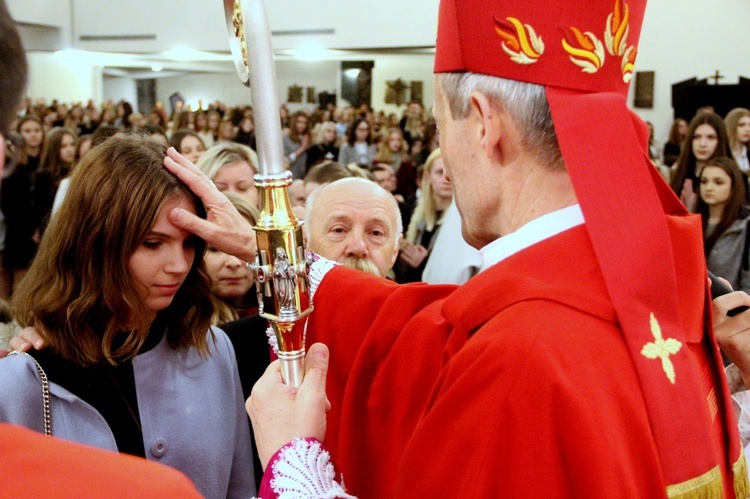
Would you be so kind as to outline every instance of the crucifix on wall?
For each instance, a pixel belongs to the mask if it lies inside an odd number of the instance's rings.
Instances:
[[[394,104],[398,106],[406,102],[406,89],[410,87],[400,78],[394,81],[386,81],[386,86],[385,102],[389,104]]]
[[[723,79],[725,75],[720,74],[718,68],[714,74],[714,75],[708,77],[709,80],[713,80],[713,85],[718,85],[719,83],[719,79]]]

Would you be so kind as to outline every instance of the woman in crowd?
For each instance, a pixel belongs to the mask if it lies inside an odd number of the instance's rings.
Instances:
[[[409,103],[399,124],[404,133],[404,137],[411,146],[415,140],[424,140],[425,128],[424,111],[421,102],[414,101]]]
[[[46,138],[41,159],[40,166],[41,170],[48,172],[55,183],[55,188],[59,185],[59,181],[69,173],[75,162],[76,152],[76,146],[78,138],[74,131],[70,129],[59,127],[50,131]]]
[[[280,123],[282,130],[287,130],[290,125],[290,114],[286,104],[281,104],[279,109]]]
[[[355,116],[355,110],[353,106],[349,106],[345,108],[337,108],[333,114],[333,120],[336,124],[337,130],[337,135],[341,137],[346,137],[346,136]]]
[[[220,125],[218,136],[218,141],[234,141],[236,135],[236,131],[234,126],[231,121],[227,120],[223,120]]]
[[[227,337],[219,330],[209,329],[211,314],[210,285],[202,263],[205,243],[173,225],[166,216],[174,207],[205,216],[204,207],[185,185],[163,168],[164,148],[147,138],[129,137],[109,140],[89,152],[73,175],[69,194],[45,234],[39,253],[13,301],[20,324],[36,326],[48,348],[0,360],[0,421],[13,422],[41,432],[46,428],[45,414],[49,414],[53,436],[138,456],[176,468],[186,474],[205,497],[251,497],[255,492],[249,430],[234,356]],[[40,384],[49,388],[48,413],[40,400]]]
[[[80,135],[76,143],[76,150],[75,163],[78,163],[87,151],[92,147],[92,143],[93,139],[92,135],[86,134],[88,135]]]
[[[339,149],[336,145],[337,136],[335,123],[331,121],[326,121],[319,124],[314,130],[313,146],[307,152],[306,166],[305,173],[315,164],[324,159],[336,162],[339,155]]]
[[[116,114],[112,107],[103,104],[103,108],[100,117],[100,125],[104,125],[115,126]]]
[[[212,138],[212,144],[219,140],[219,129],[221,122],[221,114],[217,110],[211,109],[207,114],[207,127],[206,131],[211,134]]]
[[[725,119],[725,124],[727,132],[731,154],[737,163],[741,171],[747,175],[750,171],[750,160],[748,157],[748,146],[750,143],[750,110],[743,108],[735,108],[728,113]]]
[[[745,205],[746,195],[746,183],[743,175],[735,161],[727,157],[717,157],[708,161],[701,173],[700,194],[696,210],[701,216],[704,229],[704,248],[707,259],[708,269],[716,275],[727,279],[734,289],[750,292],[750,279],[748,247],[748,221],[750,221],[750,209]]]
[[[310,124],[309,122],[310,129],[314,131],[317,126],[322,123],[332,120],[331,114],[329,110],[320,108],[316,108],[310,115]]]
[[[72,169],[77,165],[88,150],[92,147],[93,137],[92,135],[81,135],[76,142],[76,151],[74,163],[68,175],[62,179],[55,195],[52,211],[53,214],[56,213],[67,193],[70,182],[70,173],[72,173]]]
[[[157,125],[165,129],[166,129],[168,123],[168,119],[166,110],[162,101],[156,101],[152,107],[151,111],[149,114],[149,120],[155,120],[149,124]]]
[[[170,137],[171,139],[171,134],[175,132],[176,130],[187,129],[194,131],[196,130],[195,122],[196,120],[195,115],[196,114],[189,110],[181,110],[174,113],[174,118],[171,122],[171,130]]]
[[[282,133],[283,151],[290,164],[290,169],[295,179],[299,178],[303,178],[306,170],[307,151],[310,146],[311,140],[309,129],[309,118],[303,111],[297,111],[291,117],[289,130]]]
[[[41,119],[35,115],[27,115],[18,122],[17,128],[17,132],[23,136],[25,144],[24,149],[26,164],[34,169],[38,168],[40,162],[41,154],[45,136],[43,124]]]
[[[127,129],[136,129],[136,130],[141,128],[147,124],[147,118],[142,113],[135,111],[129,115],[128,120],[128,124]]]
[[[118,104],[116,109],[117,115],[116,119],[114,121],[115,126],[122,129],[130,127],[130,116],[133,112],[133,108],[131,104],[125,100],[121,100]]]
[[[83,112],[82,118],[78,128],[79,132],[79,136],[92,134],[96,130],[100,123],[100,114],[97,108],[93,107],[89,108],[87,107]]]
[[[398,282],[403,283],[420,281],[434,240],[442,222],[443,217],[452,200],[453,193],[450,181],[445,175],[444,164],[439,147],[428,158],[425,164],[422,180],[422,194],[418,201],[408,227],[398,259],[399,264],[395,269]]]
[[[247,146],[254,150],[257,150],[255,134],[254,123],[252,116],[247,116],[247,115],[242,118],[238,127],[237,134],[234,139],[234,141]]]
[[[378,153],[373,160],[378,163],[385,163],[389,164],[397,174],[403,163],[410,162],[408,145],[400,128],[389,128],[383,136],[384,140],[379,144]]]
[[[61,181],[69,174],[75,163],[76,145],[77,137],[72,130],[60,127],[51,130],[46,138],[39,168],[34,176],[34,208],[37,214],[37,218],[40,222],[42,230],[46,227],[48,218],[51,214],[56,194]]]
[[[206,150],[205,144],[199,135],[195,132],[185,128],[174,131],[170,138],[170,146],[175,148],[180,153],[193,163],[196,164],[199,160]]]
[[[252,273],[246,263],[231,255],[209,246],[204,257],[206,269],[211,280],[212,298],[214,305],[214,314],[212,318],[212,324],[219,325],[244,317],[258,314],[258,305],[257,296],[253,287],[254,281]],[[258,208],[253,205],[245,198],[236,193],[228,191],[224,193],[243,217],[252,225],[256,225],[259,215]]]
[[[70,129],[74,131],[77,135],[81,135],[81,126],[84,113],[83,106],[79,103],[74,103],[71,108],[62,126]]]
[[[703,112],[698,114],[690,121],[684,145],[675,165],[672,175],[671,187],[686,207],[691,211],[695,210],[698,195],[699,181],[702,169],[708,161],[715,157],[728,155],[728,143],[724,123],[720,116],[711,112]]]
[[[370,166],[377,152],[376,146],[374,145],[369,122],[362,118],[355,118],[347,131],[346,142],[342,143],[339,153],[339,163],[346,165],[353,163],[366,167]]]
[[[233,192],[245,198],[254,206],[258,206],[258,193],[255,187],[253,176],[258,172],[258,166],[257,154],[247,146],[231,142],[223,142],[215,145],[206,152],[195,165],[210,178],[221,192]]]
[[[400,128],[396,127],[388,129],[383,141],[379,145],[379,151],[373,162],[388,163],[396,173],[396,190],[394,191],[398,198],[404,219],[407,223],[403,226],[408,226],[408,222],[413,207],[416,202],[416,191],[417,175],[416,166],[411,159],[409,151],[409,146]]]
[[[43,126],[43,130],[46,132],[54,128],[54,124],[57,120],[57,106],[53,104],[45,109],[40,116],[42,121]]]

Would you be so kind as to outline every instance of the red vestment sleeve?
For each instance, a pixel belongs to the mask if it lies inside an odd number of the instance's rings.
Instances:
[[[327,385],[327,393],[332,407],[328,415],[329,423],[325,442],[335,464],[347,458],[338,456],[338,436],[341,431],[347,432],[349,428],[342,428],[342,412],[346,412],[346,421],[359,421],[358,412],[379,403],[381,393],[387,400],[391,395],[392,383],[399,385],[399,379],[405,371],[423,370],[426,382],[431,384],[440,366],[441,352],[449,331],[438,327],[429,332],[436,335],[436,342],[421,342],[410,344],[414,336],[401,334],[405,327],[415,316],[439,305],[441,299],[450,294],[456,287],[451,285],[431,286],[419,283],[402,286],[387,280],[340,266],[330,270],[316,291],[314,302],[315,309],[308,322],[306,343],[323,342],[329,347],[331,359]],[[413,349],[413,357],[409,359],[388,357],[395,342],[408,350]],[[412,419],[420,414],[422,405],[418,403],[418,408],[410,410]],[[382,380],[377,385],[373,379],[376,372]],[[417,366],[422,363],[427,363],[430,368]],[[345,405],[344,397],[352,397]],[[419,326],[423,331],[428,332],[427,327]]]

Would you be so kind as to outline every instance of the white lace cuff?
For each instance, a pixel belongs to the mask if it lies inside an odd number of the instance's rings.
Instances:
[[[273,349],[274,354],[278,355],[278,339],[272,326],[270,324],[265,331],[268,338],[268,345]]]
[[[315,257],[316,259],[310,267],[309,278],[310,282],[311,298],[312,299],[319,285],[327,273],[333,268],[339,264],[336,262],[322,257],[316,254]]]
[[[747,388],[744,384],[744,380],[740,371],[735,364],[729,364],[725,369],[725,373],[730,390],[730,393],[734,394],[735,393],[747,390]]]
[[[747,447],[750,442],[750,391],[746,388],[741,373],[733,363],[725,368],[727,379],[731,394],[733,408],[738,424],[738,429],[741,439],[743,447]]]
[[[343,485],[335,481],[335,471],[328,452],[322,448],[322,444],[318,440],[297,438],[279,451],[270,469],[272,473],[270,485],[274,493],[281,499],[307,499],[311,498],[330,499],[338,498],[353,499],[357,498],[346,493]]]

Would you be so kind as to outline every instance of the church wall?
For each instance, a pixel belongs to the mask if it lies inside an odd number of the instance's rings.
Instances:
[[[688,2],[677,0],[653,0],[648,4],[635,71],[655,71],[654,109],[635,109],[643,119],[651,121],[655,127],[657,140],[663,144],[666,140],[673,117],[671,103],[671,84],[695,77],[704,78],[714,74],[717,68],[725,78],[720,79],[719,84],[736,84],[740,75],[750,78],[750,38],[749,34],[750,4],[747,0],[692,0]],[[634,89],[631,87],[631,103]]]

